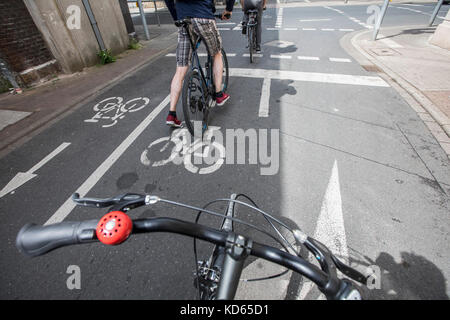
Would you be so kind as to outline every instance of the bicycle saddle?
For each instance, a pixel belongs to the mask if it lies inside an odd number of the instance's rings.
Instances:
[[[184,27],[188,25],[189,24],[191,24],[191,20],[190,18],[186,18],[184,19],[175,21],[175,26],[180,27]]]

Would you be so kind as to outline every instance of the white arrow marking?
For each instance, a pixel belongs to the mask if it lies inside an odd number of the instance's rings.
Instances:
[[[332,253],[345,263],[348,263],[348,251],[342,208],[342,203],[340,189],[337,161],[335,160],[330,178],[322,204],[314,235],[313,237],[328,247]],[[304,299],[313,287],[310,281],[305,281],[298,296],[299,298]],[[309,260],[311,261],[315,260],[311,255]],[[322,294],[319,299],[323,298]]]
[[[41,168],[44,165],[70,145],[72,143],[67,143],[63,143],[57,148],[25,173],[20,172],[16,174],[16,175],[0,192],[0,198],[13,191],[21,186],[33,178],[37,176],[34,172]]]

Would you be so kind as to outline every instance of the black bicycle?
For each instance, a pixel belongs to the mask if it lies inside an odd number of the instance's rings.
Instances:
[[[252,64],[254,61],[254,53],[256,53],[256,45],[257,47],[256,34],[257,30],[256,30],[258,22],[257,19],[258,10],[251,9],[253,10],[248,10],[247,13],[249,17],[247,24],[247,33],[248,45],[250,61]]]
[[[179,234],[194,238],[194,255],[197,265],[194,284],[198,291],[198,298],[203,299],[234,299],[245,260],[251,255],[277,264],[302,275],[314,282],[327,299],[352,300],[362,300],[361,293],[355,284],[347,278],[338,278],[337,270],[347,277],[367,286],[368,279],[359,272],[345,264],[335,257],[326,246],[297,229],[292,229],[278,219],[258,208],[248,196],[241,194],[233,194],[230,198],[218,199],[210,202],[202,208],[164,199],[153,195],[127,194],[107,199],[81,198],[76,193],[71,198],[79,205],[100,208],[112,207],[101,219],[81,222],[70,222],[66,221],[52,225],[42,226],[27,224],[19,231],[16,241],[17,249],[30,256],[38,256],[60,247],[76,244],[100,242],[110,245],[117,245],[125,241],[130,235],[153,232],[167,232]],[[129,210],[148,205],[156,206],[161,203],[175,205],[197,211],[197,216],[194,222],[165,217],[160,217],[131,220],[127,214]],[[276,233],[276,236],[257,226],[236,217],[235,212],[236,205],[247,207],[262,215]],[[275,240],[282,249],[256,242],[244,235],[235,233],[233,226],[238,223],[252,228]],[[314,255],[321,268],[309,262],[300,255],[300,250],[294,247],[279,230],[279,225],[291,233],[298,247],[305,248]],[[207,241],[215,245],[210,258],[200,261],[197,257],[196,239]],[[222,217],[221,228],[215,229],[198,223],[202,213]],[[225,213],[220,213],[207,208],[216,203],[229,203]],[[247,201],[237,200],[244,197]]]
[[[192,50],[191,61],[191,67],[184,80],[182,92],[182,102],[185,121],[187,128],[193,137],[195,133],[195,123],[201,123],[201,133],[203,134],[208,128],[209,111],[216,105],[215,98],[216,89],[214,83],[213,58],[208,54],[204,69],[203,68],[197,51],[202,41],[200,37],[195,43],[191,32],[191,19],[183,19],[175,22],[175,26],[186,28]],[[221,50],[223,65],[222,91],[225,92],[228,86],[229,74],[228,61],[223,47]],[[222,15],[215,15],[215,17],[221,19]]]

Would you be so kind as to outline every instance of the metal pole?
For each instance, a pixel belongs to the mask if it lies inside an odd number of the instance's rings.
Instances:
[[[390,0],[385,0],[379,16],[378,19],[374,28],[373,39],[371,40],[375,41],[377,37],[378,32],[380,28],[388,7]]]
[[[91,24],[98,43],[101,51],[106,51],[106,48],[99,29],[93,13],[92,9],[90,5],[89,0],[82,0],[84,6],[87,14],[89,18]]]
[[[435,8],[428,25],[430,27],[432,26],[437,15],[443,3],[443,0],[439,0]]]
[[[154,5],[155,9],[156,16],[157,18],[159,28],[160,26],[160,20],[157,8],[156,1],[157,0],[153,0]]]
[[[144,10],[142,3],[142,0],[137,0],[138,4],[143,25],[147,41],[148,40],[150,40],[150,37],[147,24],[145,15]]]

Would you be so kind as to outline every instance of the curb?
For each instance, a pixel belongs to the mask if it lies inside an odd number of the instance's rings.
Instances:
[[[450,138],[450,120],[438,107],[422,94],[420,90],[416,88],[389,68],[382,63],[376,60],[356,43],[357,39],[363,35],[373,31],[369,30],[364,30],[349,34],[350,39],[346,39],[342,38],[341,45],[348,51],[354,53],[357,51],[357,55],[352,54],[357,61],[364,67],[373,65],[379,68],[385,75],[384,77],[394,89],[396,89],[399,93],[416,112],[428,112],[431,116],[441,127]],[[349,44],[355,49],[354,51],[349,48]],[[410,28],[415,26],[406,26]],[[399,91],[400,88],[403,92]]]
[[[130,69],[92,89],[88,94],[70,104],[63,106],[57,111],[44,116],[37,121],[27,130],[23,130],[16,135],[12,137],[4,144],[0,145],[0,158],[2,158],[12,151],[31,139],[33,137],[79,108],[94,97],[108,89],[123,80],[131,76],[143,68],[149,63],[173,50],[177,43],[175,43],[153,54],[142,60]],[[167,39],[177,36],[178,32],[176,31],[166,36]],[[155,39],[156,42],[159,39]]]

